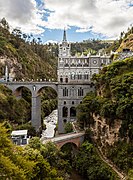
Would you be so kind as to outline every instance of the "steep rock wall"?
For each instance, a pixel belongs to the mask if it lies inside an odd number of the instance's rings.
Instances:
[[[107,145],[113,145],[114,143],[114,142],[118,141],[119,137],[119,135],[118,137],[120,126],[121,128],[122,121],[117,119],[118,120],[114,120],[114,123],[110,125],[107,123],[107,119],[104,118],[98,115],[93,114],[94,124],[91,128],[94,134],[95,141],[96,139],[97,141],[101,147],[105,147]]]

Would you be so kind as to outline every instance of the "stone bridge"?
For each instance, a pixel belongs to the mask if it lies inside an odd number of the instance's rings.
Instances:
[[[6,86],[10,89],[11,89],[13,93],[17,98],[21,98],[22,96],[22,88],[25,87],[29,89],[31,93],[32,99],[31,115],[31,119],[32,125],[35,129],[37,131],[39,131],[39,127],[41,127],[41,100],[40,93],[43,88],[50,87],[55,90],[58,95],[58,83],[56,82],[42,81],[44,82],[18,82],[15,81],[11,82],[6,82],[1,84],[5,84],[5,86]]]
[[[49,139],[43,138],[42,136],[41,141],[43,144],[44,144],[48,142],[52,142],[56,144],[59,149],[64,145],[68,143],[72,143],[72,144],[76,145],[77,148],[79,148],[83,142],[84,141],[84,137],[85,133],[83,132],[79,132],[81,133],[74,133],[63,135]]]

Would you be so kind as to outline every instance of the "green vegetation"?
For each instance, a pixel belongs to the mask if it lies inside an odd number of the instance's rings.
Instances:
[[[110,149],[110,146],[107,150],[107,157],[113,161],[118,167],[126,173],[128,174],[128,170],[129,171],[133,170],[133,144],[131,143],[127,143],[123,141],[118,141],[120,142],[116,142]]]
[[[65,133],[68,133],[73,132],[73,127],[71,122],[67,122],[66,124],[65,122]]]
[[[2,77],[4,73],[5,64],[8,65],[10,73],[13,69],[14,79],[19,80],[23,79],[27,81],[32,80],[30,79],[37,80],[44,79],[48,80],[51,79],[56,80],[57,74],[56,76],[57,60],[57,45],[51,45],[53,44],[46,45],[42,45],[40,38],[36,39],[31,35],[29,36],[22,33],[19,29],[14,29],[11,34],[9,31],[9,26],[6,20],[3,18],[0,23],[0,56],[2,60],[0,58],[0,76]],[[5,86],[0,85],[0,122],[7,121],[13,126],[13,129],[24,129],[24,128],[28,129],[32,136],[35,133],[30,123],[31,117],[31,92],[25,88],[22,89],[22,98],[18,100],[12,95],[11,91],[4,87]],[[54,90],[49,88],[45,88],[40,92],[41,96],[42,104],[42,121],[45,116],[49,115],[57,106],[57,95]]]
[[[14,78],[18,80],[21,80],[22,78],[26,80],[33,79],[35,80],[40,79],[52,79],[52,78],[56,80],[56,77],[57,57],[54,52],[55,50],[54,46],[52,47],[49,45],[45,45],[45,46],[41,44],[41,40],[40,38],[36,39],[31,35],[26,35],[22,33],[19,29],[14,29],[11,34],[9,31],[9,26],[5,19],[2,19],[0,25],[0,56],[4,56],[6,60],[8,58],[5,63],[10,67],[10,71],[13,67],[14,69],[15,76]],[[2,73],[4,65],[2,65],[0,71],[2,75]],[[51,53],[51,47],[53,51]]]
[[[33,180],[37,179],[44,180],[42,179],[49,180],[63,180],[62,176],[63,177],[65,178],[70,169],[67,160],[64,160],[64,154],[58,150],[54,144],[50,143],[44,145],[40,143],[40,142],[39,138],[35,137],[34,138],[30,140],[29,145],[22,148],[22,147],[17,146],[13,145],[10,139],[9,140],[9,135],[6,128],[1,124],[0,125],[0,175],[0,179],[7,179],[20,180],[18,179],[25,180]]]
[[[92,132],[88,130],[87,140],[80,148],[79,152],[69,144],[65,147],[62,148],[63,153],[57,149],[56,146],[50,143],[44,145],[40,143],[39,138],[36,137],[30,140],[29,145],[22,148],[12,144],[9,138],[9,133],[14,129],[28,129],[30,135],[34,135],[35,132],[30,123],[31,117],[31,112],[30,108],[31,104],[31,93],[27,90],[23,88],[22,93],[23,98],[17,100],[10,90],[0,84],[0,122],[4,123],[0,125],[0,179],[27,179],[36,180],[34,179],[58,180],[67,179],[68,175],[71,171],[71,166],[76,168],[77,171],[85,177],[89,179],[117,179],[116,175],[111,170],[108,166],[101,161],[91,140]],[[90,93],[83,99],[83,103],[78,106],[78,114],[77,114],[79,126],[83,129],[85,127],[89,127],[94,124],[93,114],[106,118],[106,123],[112,128],[115,121],[121,120],[122,124],[119,133],[119,141],[112,146],[106,146],[106,156],[110,159],[123,171],[128,174],[129,179],[133,179],[133,128],[133,57],[120,61],[116,61],[109,66],[103,68],[99,75],[94,75],[93,79],[95,83],[97,91],[96,93]],[[40,36],[36,39],[31,35],[24,34],[18,29],[14,29],[10,34],[9,30],[9,26],[5,19],[3,18],[0,23],[0,57],[2,57],[2,62],[0,59],[0,76],[4,75],[4,68],[7,63],[9,69],[13,71],[14,79],[21,80],[23,79],[28,81],[32,79],[36,80],[45,79],[47,80],[52,79],[56,80],[57,62],[58,49],[57,44],[42,45]],[[86,55],[89,53],[96,54],[98,50],[107,47],[106,51],[115,50],[121,52],[123,48],[132,48],[132,28],[126,33],[121,33],[120,40],[115,41],[110,48],[108,43],[97,40],[87,40],[80,43],[72,43],[72,55],[78,54],[82,53]],[[50,113],[57,105],[57,94],[51,88],[46,88],[40,92],[42,100],[42,119]],[[65,130],[67,133],[72,131],[72,123],[66,123]]]
[[[4,120],[8,120],[14,127],[18,125],[27,123],[30,118],[30,106],[28,102],[24,99],[22,98],[17,100],[15,97],[16,96],[13,96],[11,91],[5,87],[3,86],[5,85],[0,85],[0,122],[3,122]]]
[[[133,90],[132,86],[133,82],[133,56],[122,61],[117,61],[106,67],[104,67],[98,75],[94,75],[93,78],[96,88],[96,93],[88,93],[86,97],[84,97],[83,101],[84,102],[77,107],[78,111],[78,121],[79,125],[82,129],[87,126],[88,127],[94,124],[94,114],[105,118],[108,125],[113,128],[114,122],[118,120],[122,121],[121,127],[119,130],[119,141],[112,146],[106,145],[106,150],[104,149],[106,156],[110,159],[122,170],[126,173],[132,175],[133,164],[132,162],[133,156],[132,151],[133,153],[133,145],[132,147],[133,139]]]
[[[83,42],[79,42],[73,43],[71,44],[72,50],[72,55],[78,54],[79,53],[81,55],[83,51],[84,56],[85,55],[89,54],[89,53],[94,55],[101,49],[102,49],[106,48],[110,46],[111,45],[105,42],[100,41],[102,40],[98,40],[92,39],[93,40],[89,39],[91,40],[84,40]]]
[[[97,90],[97,95],[94,93],[90,93],[83,99],[83,103],[78,106],[79,111],[78,112],[78,120],[82,127],[87,124],[93,124],[93,113],[98,114],[103,117],[106,118],[108,124],[113,125],[115,119],[118,119],[122,120],[122,125],[120,131],[120,136],[124,138],[129,137],[130,141],[132,141],[133,133],[132,135],[133,113],[133,109],[132,111],[133,103],[133,91],[132,87],[133,77],[133,57],[129,58],[126,58],[128,59],[121,61],[117,61],[108,66],[103,68],[100,74],[92,76],[95,82]]]
[[[90,180],[98,180],[96,179],[103,180],[114,180],[118,179],[116,175],[111,171],[110,167],[109,167],[104,163],[103,163],[97,154],[94,146],[90,143],[86,141],[86,142],[83,143],[77,155],[76,154],[75,162],[75,166],[77,171],[84,177]]]
[[[133,50],[133,27],[130,28],[129,29],[128,27],[127,32],[121,32],[119,39],[114,41],[108,48],[107,46],[106,52],[108,52],[108,53],[112,50],[113,52],[117,51],[118,52],[122,52],[124,48],[125,49],[128,49]],[[115,58],[114,56],[115,61],[117,58],[117,57]]]

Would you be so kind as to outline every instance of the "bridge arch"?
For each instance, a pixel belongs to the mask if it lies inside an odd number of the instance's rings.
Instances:
[[[17,98],[22,98],[22,93],[23,89],[27,89],[31,94],[32,97],[32,89],[29,87],[25,85],[22,85],[11,89],[9,85],[9,87],[12,91],[13,93],[16,97]]]
[[[74,145],[74,147],[79,148],[81,144],[80,139],[81,138],[72,139],[74,138],[67,140],[59,142],[56,143],[57,146],[60,150],[64,145],[69,144]]]
[[[51,111],[55,109],[56,107],[57,109],[57,103],[58,105],[57,100],[57,96],[58,96],[57,92],[53,87],[49,86],[44,86],[40,88],[37,93],[37,96],[40,97],[41,105],[41,117],[44,118],[44,115],[47,116],[51,113]],[[43,120],[42,118],[42,122],[43,124]],[[47,99],[46,97],[47,94]],[[42,101],[43,99],[43,103]],[[49,104],[48,102],[49,100]]]
[[[72,147],[72,149],[78,149],[79,148],[78,143],[72,142],[67,142],[59,146],[58,145],[56,146],[60,147],[61,150],[66,146]]]
[[[40,95],[42,91],[46,89],[50,89],[55,92],[56,92],[56,95],[58,95],[58,92],[56,87],[47,85],[43,85],[45,86],[37,87],[36,91],[37,95]],[[35,88],[35,85],[34,86]]]
[[[10,89],[14,94],[19,91],[21,91],[22,88],[27,88],[32,94],[32,88],[31,87],[24,84],[15,85],[11,85],[7,84],[6,87]]]
[[[9,82],[5,85],[10,89],[11,89],[13,93],[17,98],[21,98],[22,96],[22,91],[23,87],[27,88],[31,92],[32,96],[32,103],[31,118],[31,122],[33,127],[35,128],[36,132],[38,131],[39,133],[41,126],[41,96],[40,96],[42,89],[49,88],[53,89],[56,93],[56,97],[58,93],[58,83],[56,82],[48,82],[50,81],[46,82],[46,81],[44,82]]]
[[[49,81],[47,85],[47,83],[45,84],[34,85],[35,89],[36,87],[36,91],[37,95],[39,95],[43,89],[48,88],[49,88],[53,89],[56,93],[57,95],[58,93],[58,89],[56,84],[50,84]]]

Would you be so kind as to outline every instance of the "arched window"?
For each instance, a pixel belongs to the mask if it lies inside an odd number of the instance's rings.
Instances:
[[[74,80],[75,80],[75,73],[73,71],[71,74],[71,79]]]
[[[62,115],[63,117],[67,117],[68,115],[68,108],[64,106],[62,110]]]
[[[83,96],[84,95],[83,88],[81,86],[78,90],[78,96]]]
[[[70,110],[70,117],[76,117],[76,108],[75,107],[71,107]]]
[[[78,75],[78,79],[82,79],[82,75],[79,71]]]
[[[63,80],[62,75],[60,78],[60,81],[62,84]]]
[[[65,87],[63,90],[63,96],[68,96],[68,89]]]
[[[65,82],[68,83],[68,77],[66,75],[65,80]]]
[[[84,74],[84,79],[89,79],[89,76],[87,72]]]
[[[75,96],[75,88],[73,87],[71,87],[70,92],[70,96],[73,97]]]

